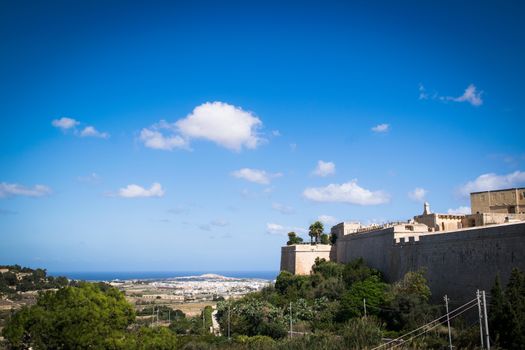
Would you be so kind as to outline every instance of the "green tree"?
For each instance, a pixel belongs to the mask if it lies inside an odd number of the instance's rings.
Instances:
[[[344,268],[342,272],[342,278],[348,288],[354,283],[359,281],[363,281],[372,276],[377,276],[382,279],[381,273],[377,270],[371,268],[367,266],[362,258],[357,258],[348,263],[344,265]]]
[[[297,233],[293,232],[294,231],[288,233],[289,240],[287,241],[287,245],[290,245],[299,244],[303,242],[303,239],[295,234]]]
[[[379,314],[379,306],[384,303],[386,290],[387,285],[380,280],[378,276],[373,275],[362,281],[360,281],[353,283],[349,290],[341,297],[340,308],[337,318],[341,321],[345,321],[352,318],[364,315],[364,301],[366,298],[367,310],[368,314]]]
[[[98,285],[84,282],[77,287],[67,287],[54,291],[47,291],[40,294],[35,305],[23,308],[14,314],[3,330],[3,334],[12,348],[59,349],[100,348],[106,347],[115,340],[123,338],[125,329],[134,321],[135,315],[133,308],[126,300],[123,294],[115,288],[109,288],[105,289]]]
[[[328,235],[324,233],[320,235],[320,240],[321,244],[326,244],[326,245],[330,244],[330,239]]]
[[[309,230],[309,235],[311,239],[311,243],[313,244],[315,240],[316,245],[318,243],[322,234],[323,234],[324,228],[323,224],[319,221],[317,221],[310,225]]]
[[[416,328],[422,324],[432,320],[438,311],[437,308],[430,305],[429,300],[431,293],[424,275],[424,271],[419,271],[415,272],[408,272],[401,281],[394,283],[386,297],[386,310],[382,312],[382,317],[387,321],[389,328],[396,331],[412,329]]]
[[[508,283],[504,292],[502,291],[498,278],[491,292],[491,299],[489,319],[491,323],[490,329],[499,345],[507,349],[521,349],[525,343],[525,276],[521,271],[516,268],[512,270]]]

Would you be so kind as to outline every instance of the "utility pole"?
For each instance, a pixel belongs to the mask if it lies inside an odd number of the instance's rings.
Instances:
[[[204,308],[202,312],[203,328],[203,333],[206,333],[205,318],[205,310]]]
[[[291,338],[293,334],[292,321],[292,302],[290,302],[290,336]]]
[[[483,320],[481,304],[480,292],[479,289],[476,292],[476,296],[478,305],[479,321],[480,331],[481,347],[483,350],[484,346],[484,342],[483,325]]]
[[[159,323],[159,309],[161,308],[157,308],[157,326]]]
[[[171,325],[171,320],[170,313],[171,309],[168,309],[168,320]]]
[[[449,339],[449,346],[450,350],[452,350],[451,330],[450,325],[450,321],[448,303],[449,300],[446,294],[444,297],[444,299],[446,308],[447,318],[448,333]]]
[[[363,301],[364,312],[364,316],[367,317],[366,301],[366,298],[364,298]]]
[[[231,329],[230,322],[230,303],[228,303],[228,338],[229,342],[231,340],[231,336],[230,329]]]
[[[155,319],[155,307],[153,304],[152,311],[152,325],[154,325]]]
[[[486,299],[485,292],[483,289],[482,294],[483,302],[484,314],[485,328],[486,342],[486,346],[488,350],[490,350],[489,327],[488,329],[488,318],[487,314]]]

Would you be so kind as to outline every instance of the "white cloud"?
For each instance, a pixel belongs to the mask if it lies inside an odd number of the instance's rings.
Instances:
[[[272,205],[272,209],[273,209],[281,213],[281,214],[285,214],[287,215],[295,213],[295,211],[293,207],[284,205],[285,204],[277,203],[273,203]]]
[[[478,91],[476,90],[476,86],[472,84],[470,84],[465,90],[463,95],[456,98],[448,97],[447,99],[457,102],[468,102],[472,105],[474,106],[478,106],[482,105],[483,101],[481,97],[483,91]]]
[[[272,136],[277,137],[282,136],[279,130],[274,130],[271,132]]]
[[[408,196],[411,200],[420,202],[424,201],[425,197],[428,192],[428,191],[422,188],[416,187],[412,192],[411,190],[408,194]]]
[[[381,191],[371,191],[363,188],[358,185],[355,179],[349,182],[341,184],[331,184],[325,187],[307,188],[303,191],[303,196],[310,200],[318,202],[341,202],[362,205],[374,205],[386,203],[389,201],[389,195]]]
[[[371,128],[371,130],[377,133],[383,133],[388,132],[389,128],[389,124],[383,123],[384,124],[380,124]]]
[[[322,222],[324,225],[328,226],[332,226],[338,223],[339,222],[338,219],[333,216],[327,215],[320,215],[318,218],[318,220]]]
[[[92,137],[108,139],[110,135],[106,132],[100,132],[97,130],[92,126],[87,126],[80,132],[80,136],[83,137]]]
[[[459,214],[471,214],[471,208],[467,206],[461,206],[455,209],[448,209],[448,214],[456,215]]]
[[[162,120],[160,122],[153,125],[149,128],[143,128],[140,133],[139,139],[144,143],[146,147],[163,150],[171,150],[178,148],[188,149],[189,145],[187,140],[182,137],[178,135],[173,134],[174,126]]]
[[[288,232],[292,232],[291,231],[295,232],[299,234],[303,234],[307,232],[306,229],[299,227],[294,227],[284,226],[280,224],[272,223],[267,223],[266,226],[266,231],[268,234],[277,235],[281,235],[286,236]]]
[[[263,170],[254,169],[246,168],[241,169],[233,172],[232,176],[252,182],[265,185],[270,183],[271,179],[282,176],[282,174],[278,173],[270,174]]]
[[[212,141],[219,145],[232,150],[239,151],[244,147],[251,149],[255,149],[262,140],[256,134],[257,129],[262,126],[262,121],[251,113],[240,108],[223,102],[207,102],[195,108],[191,114],[175,123],[179,130],[185,137],[195,139],[201,138]]]
[[[483,174],[479,176],[474,180],[470,181],[463,185],[459,189],[459,193],[464,196],[469,196],[471,192],[476,192],[509,188],[516,187],[522,184],[525,184],[525,172],[520,171],[516,171],[505,175],[499,175],[492,173]]]
[[[467,102],[474,106],[480,106],[484,103],[482,97],[483,91],[478,91],[474,84],[471,84],[465,89],[464,94],[458,97],[450,96],[441,96],[435,91],[431,97],[432,100],[439,100],[443,102],[451,101],[458,102]],[[429,98],[429,96],[426,92],[424,86],[420,83],[419,88],[420,93],[419,98],[421,100],[425,100]]]
[[[335,173],[335,164],[332,162],[325,162],[321,160],[319,160],[316,168],[313,172],[313,174],[317,176],[324,177],[331,175]]]
[[[53,193],[49,187],[42,185],[36,185],[32,187],[33,188],[17,184],[13,184],[2,182],[0,185],[0,198],[15,196],[40,197]]]
[[[140,139],[147,147],[156,149],[169,150],[176,148],[189,148],[190,139],[202,139],[210,141],[231,150],[240,151],[244,148],[254,149],[265,140],[258,136],[257,131],[262,125],[262,121],[251,112],[245,111],[241,108],[222,102],[207,102],[198,106],[188,115],[172,124],[161,121],[148,128],[142,129]]]
[[[164,191],[159,183],[153,183],[150,189],[146,189],[140,186],[133,184],[131,184],[119,190],[118,195],[121,197],[127,198],[150,197],[161,197],[164,195]]]
[[[52,123],[53,126],[59,128],[63,130],[65,130],[73,128],[80,123],[74,119],[65,117],[61,117],[63,118],[53,120]]]

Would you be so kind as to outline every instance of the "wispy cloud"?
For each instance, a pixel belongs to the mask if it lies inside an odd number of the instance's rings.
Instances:
[[[51,194],[52,190],[48,186],[40,185],[36,185],[32,187],[28,187],[18,184],[14,184],[2,182],[0,185],[0,198],[4,198],[14,196],[39,197],[45,196]]]
[[[426,194],[427,196],[428,191],[423,188],[418,187],[408,193],[408,197],[412,200],[415,201],[420,202],[424,201]]]
[[[101,181],[101,177],[96,173],[94,172],[86,176],[79,176],[77,177],[77,181],[85,183],[94,184],[96,184],[100,182]]]
[[[481,97],[483,91],[477,91],[477,89],[475,85],[471,84],[465,89],[464,94],[458,97],[447,97],[448,100],[451,100],[457,102],[467,102],[474,106],[479,106],[483,104],[483,101]]]
[[[225,227],[229,225],[230,223],[227,221],[223,219],[215,219],[210,222],[211,225],[219,227]]]
[[[372,131],[376,133],[384,133],[388,132],[390,127],[389,124],[384,123],[375,126],[371,128]]]
[[[268,234],[275,235],[281,235],[286,236],[288,232],[295,232],[299,234],[303,234],[307,232],[307,230],[303,228],[299,227],[284,226],[280,224],[274,223],[267,223],[266,226],[266,231]]]
[[[176,148],[189,148],[190,141],[194,139],[201,139],[210,141],[220,146],[237,152],[243,149],[254,149],[264,141],[257,132],[262,125],[261,120],[252,113],[239,107],[222,102],[207,102],[198,106],[186,117],[171,124],[162,121],[148,128],[141,129],[140,138],[146,147],[164,150],[172,150]]]
[[[335,163],[331,162],[326,162],[322,160],[318,160],[317,166],[313,172],[313,174],[320,177],[324,177],[335,174]]]
[[[147,189],[135,184],[131,184],[125,187],[120,189],[117,195],[124,198],[134,198],[157,197],[163,197],[165,193],[160,183],[153,183],[151,187]]]
[[[277,211],[281,213],[282,214],[288,215],[296,213],[293,207],[289,206],[279,203],[272,203],[272,209]]]
[[[470,84],[465,90],[463,94],[459,96],[442,96],[436,92],[434,92],[431,97],[426,91],[424,86],[421,83],[419,86],[419,100],[426,100],[430,98],[434,100],[438,100],[444,102],[452,101],[455,102],[467,102],[474,106],[481,106],[483,103],[482,95],[483,91],[478,90],[474,84]]]
[[[97,130],[92,126],[87,126],[80,132],[80,136],[83,137],[91,137],[107,139],[110,136],[109,133],[105,132],[101,132]]]
[[[389,195],[382,191],[371,191],[361,187],[357,183],[355,179],[349,182],[341,184],[333,184],[323,187],[318,187],[306,188],[303,192],[304,197],[310,200],[318,202],[339,202],[362,205],[364,206],[369,205],[375,205],[387,203],[389,200]]]
[[[270,183],[272,178],[277,178],[283,175],[280,173],[269,173],[263,170],[247,168],[243,168],[236,171],[232,172],[232,176],[241,179],[251,182],[259,184],[266,185]]]
[[[467,206],[460,206],[460,207],[453,209],[448,209],[448,214],[456,215],[459,214],[470,214],[471,212],[471,208]]]
[[[52,123],[53,126],[59,128],[63,130],[67,130],[73,128],[79,124],[81,124],[79,122],[74,119],[66,117],[61,117],[63,118],[53,120]]]
[[[489,173],[480,175],[475,179],[464,184],[459,188],[459,194],[463,196],[468,197],[471,192],[478,192],[483,191],[503,189],[507,188],[516,187],[525,184],[525,172],[520,171],[516,171],[505,175],[498,175],[494,173]]]
[[[55,127],[60,129],[66,131],[72,130],[74,135],[82,137],[90,137],[101,138],[106,139],[110,137],[109,133],[105,132],[100,132],[94,127],[89,125],[84,127],[80,132],[77,127],[82,123],[74,119],[66,117],[61,117],[63,118],[52,120],[51,124]]]
[[[318,220],[322,222],[325,226],[332,226],[338,223],[339,221],[336,217],[328,215],[320,215],[318,218]]]

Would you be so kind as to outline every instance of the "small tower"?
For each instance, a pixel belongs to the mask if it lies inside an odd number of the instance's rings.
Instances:
[[[423,215],[427,215],[431,214],[430,207],[428,202],[425,202],[424,204],[424,208]]]

